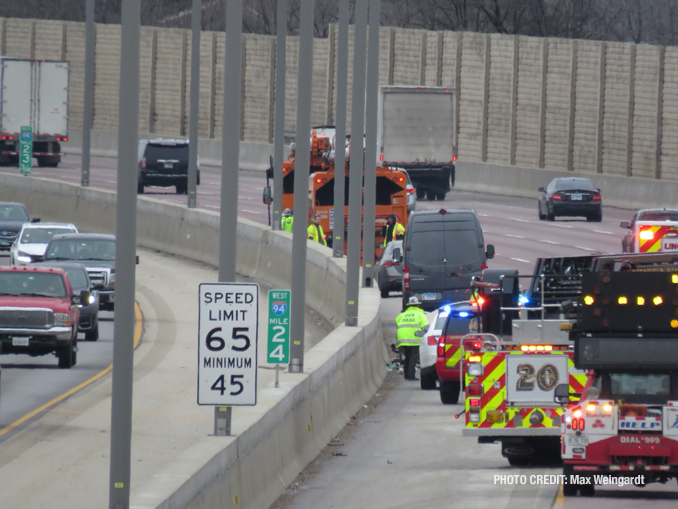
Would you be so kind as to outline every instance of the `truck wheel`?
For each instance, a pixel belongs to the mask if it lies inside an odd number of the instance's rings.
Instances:
[[[423,200],[426,196],[426,190],[421,188],[416,188],[416,196],[418,200]]]
[[[58,367],[61,369],[69,369],[76,364],[77,360],[77,354],[75,350],[76,341],[73,338],[67,347],[62,347],[57,351],[58,363]]]
[[[538,216],[539,220],[544,220],[546,219],[546,215],[542,214],[541,207],[540,201],[539,203],[538,201]]]
[[[567,484],[563,484],[563,495],[567,497],[571,497],[576,496],[578,490],[578,486],[575,484],[569,484],[565,483]]]
[[[183,195],[187,194],[187,190],[188,186],[187,187],[187,182],[183,182],[176,185],[176,194],[183,194]]]
[[[430,201],[434,201],[436,198],[436,194],[434,191],[430,190],[426,190],[427,200]]]
[[[144,190],[145,186],[140,182],[138,182],[137,191],[138,194],[144,194]]]
[[[381,297],[384,298],[388,298],[390,292],[387,290],[380,290]]]
[[[579,488],[580,494],[583,497],[593,497],[595,494],[595,486],[593,483],[593,478],[590,476],[588,476],[588,480],[591,484],[581,484]]]
[[[57,167],[60,161],[56,160],[53,160],[58,158],[46,156],[40,156],[36,158],[38,163],[38,167]]]
[[[442,404],[457,404],[459,399],[460,382],[441,382],[440,387],[440,396]]]
[[[438,201],[444,201],[446,196],[446,193],[444,192],[439,192],[435,194]]]
[[[530,461],[528,457],[520,456],[511,456],[507,458],[507,459],[510,465],[516,467],[521,467],[529,465]]]
[[[99,339],[98,322],[94,329],[90,330],[85,333],[85,340],[88,341],[96,341]]]

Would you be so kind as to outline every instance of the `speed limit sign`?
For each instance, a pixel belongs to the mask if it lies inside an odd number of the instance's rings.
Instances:
[[[199,285],[199,298],[198,399],[198,405],[216,405],[231,406],[256,405],[257,372],[259,287],[255,284],[225,283],[204,283]]]

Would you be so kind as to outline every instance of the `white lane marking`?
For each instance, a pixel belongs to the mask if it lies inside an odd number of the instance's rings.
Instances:
[[[532,263],[527,260],[522,259],[518,258],[511,257],[511,261],[512,260],[525,263]]]
[[[573,228],[573,226],[560,224],[553,224],[551,225],[555,227],[566,228]]]
[[[573,246],[576,248],[588,251],[595,251],[595,249],[590,248],[582,246]]]
[[[534,222],[534,221],[522,219],[516,218],[509,218],[512,220],[525,223],[530,223]]]
[[[506,237],[516,238],[520,239],[524,239],[525,237],[517,235],[505,234]]]
[[[490,217],[490,215],[488,214],[478,214],[479,217]]]
[[[608,234],[612,235],[614,234],[613,232],[598,230],[593,230],[594,232],[604,234]]]
[[[220,206],[208,205],[203,205],[203,207],[211,208],[216,209],[220,209]]]
[[[103,182],[111,184],[115,184],[118,182],[115,180],[103,180]]]
[[[245,209],[241,209],[245,212],[257,214],[260,214],[264,212],[261,211],[254,211]]]
[[[557,242],[548,240],[539,240],[539,242],[546,243],[554,245],[561,245]]]
[[[239,199],[242,200],[246,200],[251,201],[254,199],[250,197],[244,197],[240,196]]]

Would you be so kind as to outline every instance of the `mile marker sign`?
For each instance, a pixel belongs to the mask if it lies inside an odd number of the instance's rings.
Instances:
[[[258,284],[224,283],[204,283],[199,285],[198,405],[240,406],[256,404],[259,288]]]
[[[267,362],[273,364],[289,364],[289,358],[290,316],[290,290],[270,290],[268,297],[269,308],[268,323],[268,337]]]

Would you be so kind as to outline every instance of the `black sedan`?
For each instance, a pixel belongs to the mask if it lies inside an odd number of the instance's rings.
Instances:
[[[66,273],[73,290],[74,294],[79,295],[82,290],[87,290],[90,294],[89,302],[78,302],[80,316],[78,332],[84,332],[86,341],[95,341],[99,338],[98,323],[99,299],[97,290],[103,289],[103,284],[93,284],[88,275],[86,268],[81,263],[49,261],[31,264],[59,268],[63,269]]]
[[[590,222],[602,222],[602,202],[600,189],[596,188],[588,178],[576,177],[554,178],[546,188],[540,187],[538,191],[543,192],[538,201],[538,216],[540,220],[553,221],[556,216],[584,216]]]
[[[375,265],[379,289],[383,298],[389,297],[389,291],[402,291],[402,278],[403,274],[402,255],[403,240],[397,240],[388,243],[384,249],[381,258]]]

